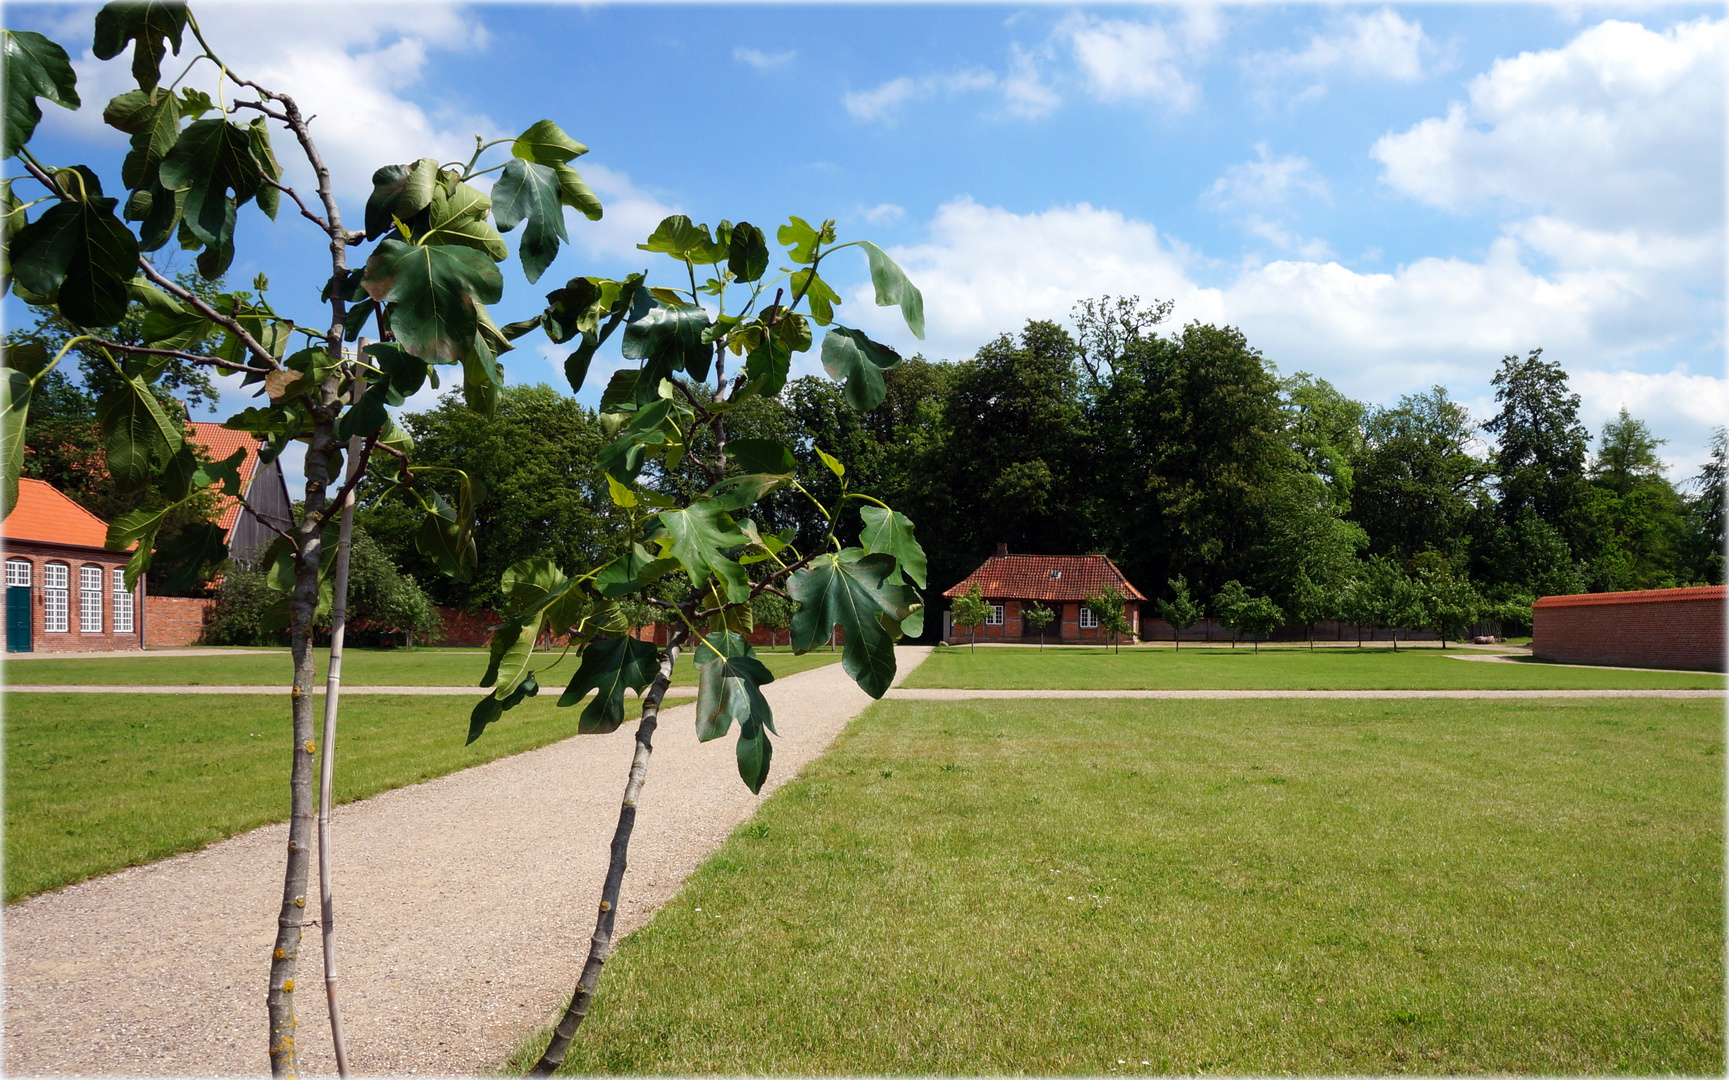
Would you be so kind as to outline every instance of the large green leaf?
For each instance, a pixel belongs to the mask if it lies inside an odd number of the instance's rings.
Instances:
[[[759,688],[774,680],[771,672],[753,655],[750,645],[739,633],[717,632],[699,642],[695,657],[699,672],[696,727],[700,742],[725,736],[735,721],[740,725],[736,756],[740,775],[751,792],[758,794],[768,774],[773,750],[766,733],[774,730],[771,709]]]
[[[684,567],[693,585],[701,589],[712,573],[726,584],[729,601],[738,602],[747,598],[749,586],[739,565],[721,554],[721,549],[749,544],[749,540],[717,501],[710,499],[698,499],[687,508],[661,511],[658,516],[667,533],[661,542],[667,553]]]
[[[566,163],[588,152],[587,147],[571,138],[555,123],[548,119],[542,119],[533,124],[513,142],[512,151],[514,157],[548,166]]]
[[[155,186],[161,162],[178,141],[180,116],[177,96],[159,88],[150,91],[136,90],[119,95],[109,102],[103,113],[105,122],[117,129],[131,135],[131,148],[122,165],[121,179],[128,189],[148,189]]]
[[[490,723],[499,719],[505,711],[515,707],[528,697],[538,696],[539,686],[533,672],[527,672],[509,693],[502,697],[489,695],[480,699],[471,712],[470,727],[466,742],[471,744],[479,738]]]
[[[874,243],[861,240],[860,245],[867,254],[877,306],[899,305],[908,327],[918,339],[924,339],[924,318],[922,294],[909,280],[900,266]]]
[[[427,362],[410,354],[394,343],[380,343],[367,346],[366,352],[372,363],[380,369],[380,375],[367,375],[366,389],[360,401],[343,415],[338,428],[338,436],[343,439],[369,434],[382,428],[389,420],[388,407],[402,405],[405,399],[420,390],[430,372]]]
[[[149,481],[153,457],[167,458],[178,452],[184,443],[183,427],[170,420],[150,387],[138,377],[117,381],[97,402],[98,418],[105,435],[106,465],[115,485],[122,490],[139,490]]]
[[[175,564],[173,572],[152,583],[152,587],[170,594],[181,593],[197,587],[204,582],[228,559],[227,531],[214,522],[194,522],[184,526],[169,540],[157,547],[153,557],[161,557]]]
[[[568,241],[563,215],[559,178],[551,167],[519,158],[510,161],[492,190],[494,220],[501,232],[510,232],[517,224],[527,221],[519,251],[525,273],[530,283],[537,281],[556,256],[561,240]]]
[[[93,327],[111,326],[120,321],[129,300],[127,285],[137,271],[138,244],[131,232],[114,216],[115,199],[93,197],[83,201],[71,200],[58,202],[14,236],[10,252],[12,272],[18,283],[30,292],[57,300],[62,314],[75,325]]]
[[[726,478],[710,488],[708,494],[720,506],[729,512],[746,509],[766,495],[789,480],[786,475],[748,474]]]
[[[801,605],[792,618],[791,635],[795,652],[807,652],[826,642],[836,625],[844,632],[842,667],[870,696],[880,698],[887,690],[895,672],[894,641],[900,625],[918,601],[908,588],[887,583],[896,566],[894,558],[853,548],[837,553],[826,553],[788,579],[788,594]]]
[[[169,190],[187,192],[182,209],[184,227],[207,246],[219,249],[233,246],[234,206],[249,202],[261,184],[261,166],[253,154],[249,128],[222,120],[199,120],[187,126],[160,163],[161,184]]]
[[[260,168],[270,180],[279,181],[283,171],[273,152],[268,128],[263,117],[255,117],[246,128],[249,137],[254,158]],[[280,192],[268,183],[261,183],[254,197],[261,211],[274,221],[279,206]]]
[[[35,383],[29,374],[9,366],[0,371],[0,471],[0,518],[9,515],[16,504],[24,451],[26,423]]]
[[[746,472],[779,475],[792,475],[796,470],[797,464],[790,449],[778,441],[767,439],[746,438],[731,440],[727,443],[727,452],[733,463]]]
[[[820,236],[818,231],[801,218],[794,216],[789,218],[789,223],[778,228],[777,239],[780,244],[790,249],[789,254],[793,261],[802,264],[809,264],[815,259],[817,246]]]
[[[831,378],[843,383],[843,393],[850,405],[863,413],[873,410],[885,400],[887,388],[882,372],[900,364],[902,359],[894,350],[871,340],[863,332],[843,327],[835,327],[825,335],[822,350],[822,364]]]
[[[914,526],[910,519],[899,513],[883,507],[867,505],[860,512],[865,524],[860,537],[860,544],[869,552],[889,555],[897,559],[896,573],[889,579],[891,584],[902,584],[902,574],[912,579],[920,589],[926,588],[926,556],[914,536]]]
[[[503,279],[496,265],[481,252],[455,245],[416,246],[390,237],[381,242],[365,266],[364,288],[373,299],[390,304],[390,324],[400,343],[412,354],[435,363],[459,363],[469,355],[479,323],[477,305],[495,303],[502,297]]]
[[[136,550],[125,568],[124,583],[128,590],[134,589],[140,576],[147,571],[151,563],[156,536],[176,505],[170,504],[165,506],[140,508],[121,515],[110,522],[105,539],[105,548],[122,551],[136,544]]]
[[[389,165],[376,170],[372,177],[373,190],[365,205],[364,224],[368,239],[374,239],[393,230],[398,219],[417,234],[426,227],[428,214],[437,195],[443,194],[438,162],[431,158],[423,158],[409,165]]]
[[[129,42],[135,42],[132,69],[141,89],[153,90],[160,81],[160,67],[170,41],[175,55],[179,55],[184,30],[189,19],[186,4],[159,0],[117,0],[104,6],[96,15],[92,50],[97,59],[108,60],[120,54]]]
[[[732,228],[729,245],[728,268],[739,282],[753,282],[759,280],[768,267],[769,253],[766,238],[761,229],[747,222],[740,222]]]
[[[503,238],[487,218],[491,205],[490,198],[467,183],[436,184],[427,212],[425,228],[420,238],[424,244],[455,244],[470,247],[483,252],[495,262],[503,262],[510,252]]]
[[[81,103],[76,90],[76,76],[65,50],[59,45],[37,32],[4,30],[4,61],[6,88],[4,127],[4,158],[10,158],[29,141],[42,115],[35,98],[42,97],[69,109],[77,109]]]
[[[559,707],[577,705],[591,690],[596,692],[595,700],[589,703],[581,715],[578,728],[579,734],[605,734],[616,730],[624,720],[623,693],[628,688],[639,695],[655,680],[658,670],[658,651],[654,645],[628,637],[598,639],[584,649],[580,666],[558,702]]]
[[[560,198],[563,204],[579,211],[591,221],[599,221],[603,215],[603,207],[599,198],[586,183],[577,169],[565,164],[560,164],[553,167],[559,183]]]
[[[686,258],[693,249],[705,248],[713,244],[707,227],[694,225],[686,215],[673,215],[662,220],[645,243],[637,245],[638,249],[650,252],[667,254],[676,258]]]
[[[812,269],[796,271],[789,278],[789,284],[793,292],[794,301],[801,298],[809,302],[810,318],[819,326],[828,326],[833,320],[833,307],[842,303],[840,296]]]
[[[709,324],[707,312],[699,306],[670,302],[654,297],[647,311],[626,326],[621,348],[623,358],[638,360],[660,360],[669,364],[673,370],[685,370],[698,379],[706,378],[714,346],[702,342],[703,332]]]
[[[615,599],[645,588],[678,567],[675,559],[655,558],[640,544],[634,544],[631,549],[618,556],[598,572],[593,586],[604,598]]]

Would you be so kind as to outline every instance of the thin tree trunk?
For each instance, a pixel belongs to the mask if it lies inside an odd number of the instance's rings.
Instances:
[[[268,986],[269,1048],[273,1076],[298,1077],[294,991],[302,930],[305,925],[306,891],[315,808],[313,786],[314,753],[313,694],[314,666],[313,623],[319,597],[320,531],[310,523],[323,508],[333,442],[333,424],[325,418],[317,422],[305,460],[306,492],[302,520],[295,533],[300,548],[295,563],[295,585],[291,601],[291,652],[294,664],[294,680],[291,694],[293,742],[290,827],[283,891]]]
[[[545,1052],[527,1075],[548,1076],[562,1064],[575,1033],[587,1015],[604,965],[612,954],[612,937],[621,885],[627,864],[628,849],[636,818],[638,800],[652,752],[652,738],[658,723],[658,710],[668,688],[683,639],[682,631],[667,647],[656,678],[643,702],[642,714],[636,734],[636,746],[611,848],[611,860],[604,884],[590,950],[571,1001]]]
[[[341,683],[341,671],[346,625],[346,606],[356,491],[350,485],[344,498],[340,521],[338,549],[334,568],[332,622],[323,723],[318,826],[321,933],[328,1010],[333,1048],[339,1075],[346,1078],[350,1072],[339,1000],[330,853],[330,819],[333,807],[333,788],[337,725]],[[352,480],[362,466],[362,438],[357,436],[350,438],[345,482]]]

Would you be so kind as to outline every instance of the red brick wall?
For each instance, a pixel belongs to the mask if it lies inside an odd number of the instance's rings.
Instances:
[[[1725,586],[1539,598],[1533,608],[1533,654],[1539,658],[1572,663],[1725,671]]]
[[[134,630],[122,635],[113,631],[112,573],[115,568],[123,568],[128,559],[128,554],[93,548],[8,539],[4,558],[29,561],[31,566],[32,651],[37,653],[112,650],[135,650],[142,647],[138,589],[133,590]],[[51,562],[65,564],[68,569],[68,630],[49,634],[46,629],[46,594],[43,566]],[[80,566],[97,565],[103,570],[103,591],[102,632],[85,634],[80,627]]]
[[[211,612],[217,601],[207,598],[161,597],[147,596],[145,602],[145,643],[147,648],[171,648],[197,645],[201,640]]]
[[[767,627],[758,626],[745,636],[753,648],[776,646],[784,648],[790,644],[790,628],[782,628],[772,631]],[[664,646],[670,638],[670,628],[665,624],[652,624],[638,629],[635,634],[636,639]],[[844,631],[837,626],[835,633],[834,642],[837,648],[845,643]]]

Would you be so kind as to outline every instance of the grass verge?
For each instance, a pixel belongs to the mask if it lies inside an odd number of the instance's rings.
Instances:
[[[55,685],[289,685],[293,673],[286,648],[269,652],[227,655],[131,657],[88,659],[32,659],[8,663],[4,672],[8,683]],[[487,668],[486,650],[420,648],[412,650],[345,650],[342,680],[347,686],[475,686]],[[784,649],[777,651],[759,650],[758,654],[778,678],[838,661],[840,652],[816,652],[797,656]],[[575,655],[552,667],[556,652],[547,655],[540,680],[544,687],[563,686],[577,667]],[[689,649],[676,666],[674,684],[695,687],[697,677]],[[325,670],[323,650],[318,654],[317,681],[322,684]]]
[[[27,694],[7,695],[5,725],[5,897],[6,903],[104,873],[178,854],[287,817],[286,776],[290,753],[286,696],[162,696]],[[556,709],[554,696],[529,699],[490,727],[485,738],[464,747],[472,699],[451,697],[352,696],[342,703],[336,797],[341,804],[541,746],[575,734],[579,709]],[[626,695],[632,716],[640,710],[636,698]]]
[[[996,647],[974,651],[963,648],[939,648],[901,685],[911,688],[1024,689],[1572,689],[1724,689],[1724,675],[1594,669],[1536,662],[1497,663],[1459,660],[1436,649],[1407,649],[1396,652],[1382,646],[1359,649],[1263,649],[1258,655],[1247,647],[1186,649],[1144,648],[1121,651],[1073,647],[1040,651],[1035,648]]]
[[[570,1074],[780,1074],[1533,1073],[1720,1074],[1724,1068],[1723,729],[1719,703],[1684,701],[1550,702],[999,702],[881,704],[871,709],[702,865],[671,905],[622,944],[566,1065]],[[539,1041],[523,1046],[511,1069],[533,1060]]]

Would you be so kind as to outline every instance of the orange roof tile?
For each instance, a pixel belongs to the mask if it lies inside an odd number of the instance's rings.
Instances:
[[[0,525],[0,538],[64,544],[96,548],[104,547],[109,525],[43,480],[20,478],[18,503]]]
[[[1533,608],[1549,608],[1596,605],[1724,599],[1729,592],[1724,585],[1666,589],[1546,596],[1535,601]]]
[[[977,581],[984,597],[1049,601],[1078,601],[1099,593],[1107,586],[1114,586],[1130,600],[1146,599],[1121,573],[1111,560],[1103,555],[1067,556],[1009,555],[993,556],[966,578],[942,595],[951,598],[964,595]]]
[[[220,463],[241,448],[248,451],[239,470],[243,492],[250,483],[258,464],[257,439],[252,433],[227,429],[215,422],[190,422],[191,439],[202,446],[212,460]],[[217,524],[226,532],[231,531],[242,510],[240,499],[224,494],[217,496]]]

